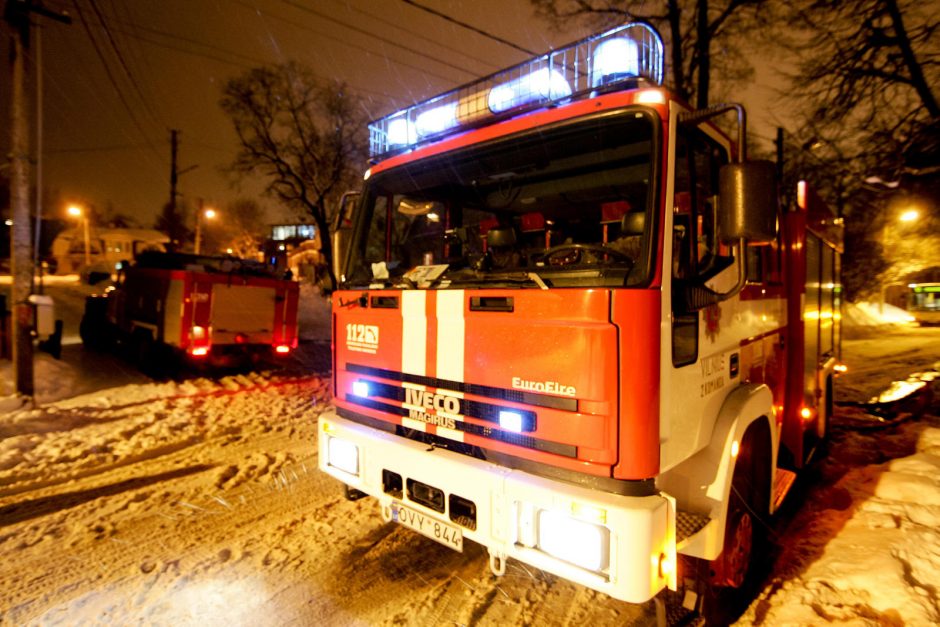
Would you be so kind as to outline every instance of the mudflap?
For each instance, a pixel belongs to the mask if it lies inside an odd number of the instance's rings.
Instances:
[[[663,589],[653,600],[655,608],[656,621],[657,627],[667,627],[708,624],[703,614],[703,609],[707,612],[707,608],[702,605],[710,592],[709,587],[709,575],[707,562],[682,556],[679,561],[680,573],[680,582],[677,590]]]
[[[343,486],[344,490],[344,498],[349,501],[356,501],[368,496],[368,494],[364,492],[344,484]]]

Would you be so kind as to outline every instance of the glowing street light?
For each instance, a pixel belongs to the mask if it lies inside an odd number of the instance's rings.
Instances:
[[[203,208],[203,203],[202,199],[199,199],[199,210],[196,216],[195,241],[194,248],[195,254],[199,255],[201,246],[201,231],[203,219],[210,220],[217,218],[217,212],[211,208]]]
[[[899,219],[901,222],[908,223],[915,222],[919,217],[919,213],[917,209],[912,208],[904,211],[900,214]]]
[[[84,265],[88,267],[91,263],[90,246],[89,225],[89,221],[88,217],[80,207],[76,205],[72,205],[67,208],[68,215],[77,218],[81,218],[83,222],[84,242]]]

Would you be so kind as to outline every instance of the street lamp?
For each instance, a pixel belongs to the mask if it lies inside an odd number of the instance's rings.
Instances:
[[[196,216],[195,241],[194,249],[197,256],[200,252],[201,244],[201,231],[203,219],[211,220],[217,216],[217,212],[214,209],[210,208],[203,209],[201,198],[199,201],[199,210]]]
[[[85,266],[89,266],[91,263],[89,230],[89,221],[88,217],[82,209],[75,205],[73,205],[68,207],[67,211],[70,216],[83,219],[84,245],[84,262]]]
[[[906,223],[914,222],[919,218],[919,214],[918,210],[914,208],[910,208],[902,212],[899,216],[899,221]]]

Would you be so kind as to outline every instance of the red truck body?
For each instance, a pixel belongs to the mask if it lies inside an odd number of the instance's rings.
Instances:
[[[340,289],[333,296],[335,410],[320,417],[319,464],[352,492],[377,498],[382,516],[459,550],[466,538],[488,547],[492,571],[502,575],[507,559],[516,559],[628,602],[644,602],[692,578],[713,588],[736,589],[749,577],[763,526],[785,497],[797,473],[825,449],[841,335],[841,218],[830,213],[804,184],[791,210],[775,211],[777,189],[752,184],[768,170],[741,162],[744,128],[737,146],[707,120],[714,112],[696,112],[660,86],[662,45],[646,25],[628,24],[375,121],[371,127],[375,159],[355,216]],[[594,76],[610,63],[600,52],[611,48],[629,60],[625,69]],[[730,214],[755,214],[760,203],[772,207],[750,221]]]
[[[116,285],[101,296],[89,298],[81,334],[86,342],[95,343],[109,335],[130,348],[143,364],[175,356],[196,364],[223,366],[287,355],[297,346],[297,321],[299,286],[293,281],[276,278],[260,264],[236,259],[161,253],[144,253],[136,263],[120,271]]]

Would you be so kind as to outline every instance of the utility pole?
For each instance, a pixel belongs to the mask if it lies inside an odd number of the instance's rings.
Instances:
[[[171,158],[170,171],[170,200],[165,218],[166,222],[165,227],[168,231],[167,235],[171,238],[172,246],[181,246],[187,236],[186,232],[185,219],[178,205],[178,199],[180,195],[177,188],[180,176],[198,167],[198,165],[193,165],[180,170],[178,164],[179,139],[181,131],[177,129],[170,129]]]
[[[179,141],[179,135],[180,131],[176,129],[170,129],[171,153],[170,186],[170,206],[171,214],[175,216],[177,212],[177,198],[178,194],[177,190],[178,178],[179,175],[178,170],[177,160]]]
[[[13,329],[13,361],[15,388],[18,394],[31,400],[34,395],[32,331],[33,323],[33,309],[29,300],[33,274],[29,187],[29,154],[25,54],[29,44],[31,14],[46,16],[64,23],[72,22],[68,16],[55,13],[30,0],[7,0],[3,17],[11,27],[11,74],[12,80],[11,99],[11,209],[13,224],[11,231],[11,257]]]

